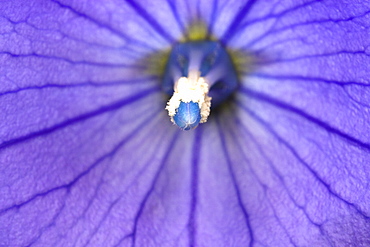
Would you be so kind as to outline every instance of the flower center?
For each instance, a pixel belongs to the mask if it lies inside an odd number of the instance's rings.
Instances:
[[[174,46],[170,54],[164,75],[162,85],[163,91],[172,96],[168,102],[166,108],[170,117],[171,121],[184,130],[188,130],[196,128],[199,124],[207,122],[212,102],[212,108],[216,107],[226,100],[237,87],[238,83],[236,72],[228,53],[220,43],[215,41],[190,41],[183,43],[179,43]]]

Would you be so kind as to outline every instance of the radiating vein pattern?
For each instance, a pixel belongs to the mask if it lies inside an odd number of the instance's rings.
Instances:
[[[370,3],[358,0],[349,1],[277,0],[266,1],[248,0],[173,0],[153,1],[139,0],[85,1],[54,0],[50,1],[29,1],[14,0],[1,2],[0,11],[0,246],[77,246],[120,246],[170,247],[231,246],[370,246],[370,176],[368,165],[370,158],[370,134],[369,51]],[[160,90],[160,78],[149,73],[148,57],[166,51],[175,43],[186,37],[189,26],[196,22],[204,22],[208,38],[217,39],[221,45],[246,60],[238,89],[228,102],[212,112],[207,123],[190,132],[177,131],[168,119],[164,108],[167,100]]]

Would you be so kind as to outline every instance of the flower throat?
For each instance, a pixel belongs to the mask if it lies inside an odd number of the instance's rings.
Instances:
[[[236,70],[230,57],[226,50],[220,42],[206,39],[205,36],[199,33],[201,30],[195,28],[195,32],[189,31],[188,40],[175,44],[170,52],[162,79],[162,90],[172,97],[167,103],[166,109],[171,121],[183,130],[190,130],[195,128],[201,123],[206,123],[212,108],[216,107],[228,98],[236,89],[238,85],[238,79]]]

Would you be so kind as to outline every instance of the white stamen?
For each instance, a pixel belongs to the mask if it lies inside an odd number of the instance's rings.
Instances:
[[[172,122],[174,122],[173,118],[181,102],[188,103],[191,101],[198,103],[200,110],[201,118],[200,123],[205,123],[210,113],[211,97],[208,96],[209,86],[205,78],[200,76],[200,72],[192,69],[189,73],[188,77],[182,77],[175,83],[174,88],[174,93],[170,100],[167,102],[166,111],[167,109]]]

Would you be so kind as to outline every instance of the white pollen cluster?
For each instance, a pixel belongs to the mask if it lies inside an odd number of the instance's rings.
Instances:
[[[212,98],[207,95],[209,90],[209,86],[204,77],[200,77],[200,71],[189,71],[188,77],[182,77],[175,83],[174,88],[174,94],[167,103],[166,110],[167,110],[172,122],[174,122],[173,118],[181,102],[188,103],[191,101],[198,103],[200,110],[201,118],[200,123],[205,123],[210,113],[211,100]]]

